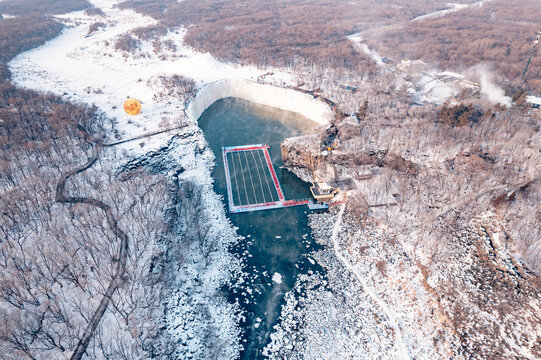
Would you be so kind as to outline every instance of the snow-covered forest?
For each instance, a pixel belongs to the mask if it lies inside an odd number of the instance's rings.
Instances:
[[[403,1],[268,1],[78,0],[0,0],[0,337],[0,359],[234,359],[243,357],[243,305],[228,298],[223,290],[247,279],[242,259],[230,250],[244,241],[230,221],[220,196],[214,192],[211,171],[216,161],[196,120],[213,101],[231,96],[299,112],[322,125],[308,134],[284,140],[281,148],[284,164],[306,182],[319,178],[341,187],[340,202],[328,211],[309,215],[313,236],[322,248],[310,254],[309,261],[321,267],[324,272],[302,274],[285,296],[280,315],[260,356],[271,359],[446,358],[541,358],[541,111],[532,104],[540,94],[541,57],[537,51],[523,80],[521,76],[538,30],[540,3],[533,1]],[[138,95],[143,113],[131,118],[121,109],[124,98]]]

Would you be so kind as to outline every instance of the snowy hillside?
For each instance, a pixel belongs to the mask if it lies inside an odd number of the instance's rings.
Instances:
[[[238,359],[247,345],[241,326],[247,316],[238,298],[230,299],[223,289],[250,281],[242,259],[230,250],[245,241],[227,213],[211,173],[218,164],[197,119],[218,99],[234,97],[304,115],[319,126],[314,133],[284,140],[280,149],[284,166],[309,182],[318,177],[342,189],[328,211],[311,213],[308,225],[321,248],[302,258],[322,271],[302,273],[286,291],[275,291],[280,316],[264,330],[271,341],[257,353],[269,359],[412,359],[522,357],[539,357],[541,297],[534,272],[540,250],[538,222],[540,189],[539,112],[529,106],[541,103],[540,98],[522,93],[523,103],[496,85],[489,67],[478,65],[459,72],[445,71],[421,60],[392,60],[368,44],[361,25],[340,34],[348,52],[343,69],[298,62],[286,69],[229,63],[187,46],[189,27],[164,27],[154,18],[118,6],[122,0],[89,0],[94,9],[53,16],[66,27],[59,36],[10,60],[11,82],[18,87],[53,94],[86,110],[64,109],[57,100],[37,101],[32,109],[14,95],[0,111],[47,120],[49,138],[38,144],[22,143],[19,155],[0,160],[2,193],[6,207],[6,252],[0,255],[8,264],[1,283],[0,314],[7,314],[5,332],[31,317],[40,329],[28,326],[19,332],[40,333],[42,327],[57,334],[62,341],[26,339],[30,345],[13,345],[22,359],[42,352],[51,358],[68,359],[86,335],[85,358]],[[483,7],[491,0],[459,4],[451,3],[406,21],[416,24]],[[289,273],[268,271],[268,284],[285,290]],[[122,106],[128,96],[141,100],[141,114],[128,116]],[[52,126],[68,119],[76,125],[67,134]],[[352,64],[350,56],[371,63],[364,74]],[[27,287],[22,296],[11,290],[11,277]],[[18,135],[10,128],[3,140]],[[31,299],[20,306],[16,298]],[[46,156],[36,156],[41,145]],[[96,120],[85,128],[87,117]]]

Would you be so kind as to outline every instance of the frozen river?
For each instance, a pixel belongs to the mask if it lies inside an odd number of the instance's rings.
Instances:
[[[302,273],[322,270],[308,260],[310,253],[318,247],[312,238],[307,222],[308,207],[298,207],[229,215],[230,220],[238,229],[238,233],[245,238],[231,251],[243,260],[244,268],[248,281],[228,290],[231,302],[238,302],[245,311],[245,320],[240,322],[243,332],[243,345],[245,349],[241,356],[244,360],[262,358],[261,351],[270,340],[270,334],[280,314],[280,309],[284,301],[284,294],[292,288],[298,275]],[[270,144],[270,155],[287,199],[310,197],[309,186],[287,170],[281,168],[280,142],[287,137],[296,136],[316,125],[313,122],[296,114],[234,98],[228,98],[217,101],[204,112],[199,120],[199,125],[215,155],[217,164],[213,171],[214,184],[215,191],[227,199],[226,183],[221,150],[221,146],[228,146],[252,144]]]

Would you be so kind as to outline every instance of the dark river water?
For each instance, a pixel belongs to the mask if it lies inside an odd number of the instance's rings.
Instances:
[[[280,315],[280,309],[284,301],[284,294],[293,287],[298,274],[322,270],[307,259],[310,253],[319,247],[313,240],[307,222],[308,207],[297,207],[228,215],[232,222],[238,229],[238,234],[246,238],[235,247],[231,249],[244,263],[247,280],[242,286],[227,290],[231,302],[238,301],[245,311],[246,318],[242,322],[244,352],[240,355],[242,359],[263,359],[262,350],[270,340],[270,334]],[[229,146],[255,144],[270,144],[270,154],[286,199],[310,198],[309,184],[305,183],[290,172],[282,168],[280,142],[285,138],[298,135],[314,126],[313,122],[297,114],[292,113],[234,98],[228,98],[217,101],[200,116],[199,125],[216,157],[216,166],[213,171],[214,187],[216,192],[223,195],[225,204],[227,200],[226,182],[221,150],[222,146]]]

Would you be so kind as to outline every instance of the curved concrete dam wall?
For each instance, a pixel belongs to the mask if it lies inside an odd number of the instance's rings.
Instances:
[[[229,97],[235,97],[239,98],[260,104],[298,113],[315,122],[322,125],[328,124],[333,117],[333,113],[327,104],[317,100],[306,94],[290,89],[286,89],[273,86],[260,84],[248,81],[226,79],[205,85],[201,88],[193,101],[189,104],[188,113],[192,119],[197,120],[208,107],[218,100]]]

